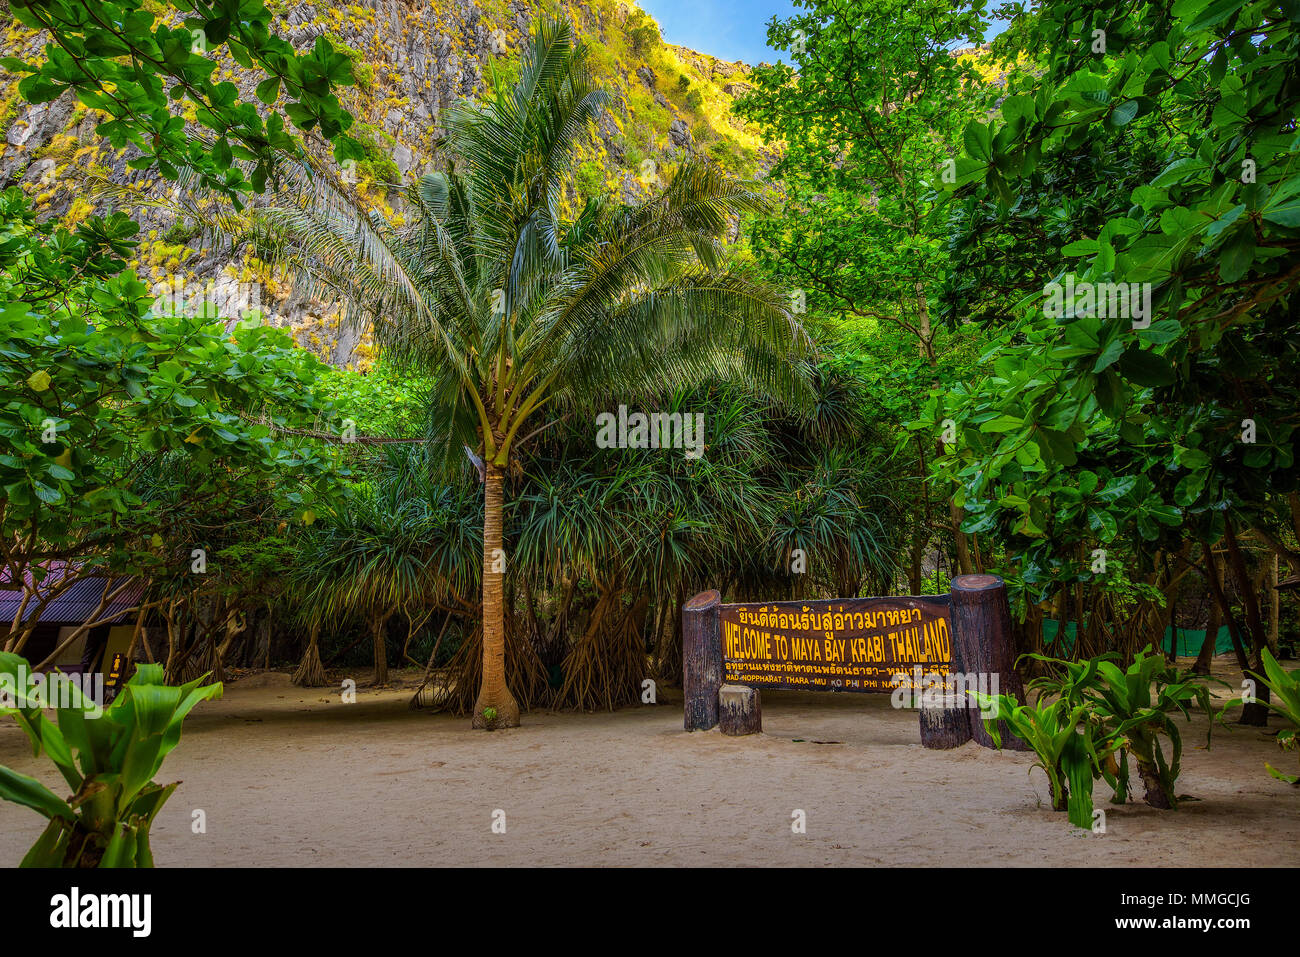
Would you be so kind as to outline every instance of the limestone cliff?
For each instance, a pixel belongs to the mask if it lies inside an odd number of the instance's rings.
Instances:
[[[655,22],[633,4],[615,0],[591,0],[562,4],[516,0],[437,0],[433,3],[373,0],[344,3],[302,3],[268,0],[279,33],[302,50],[322,35],[353,60],[358,84],[342,97],[357,121],[351,132],[366,146],[366,157],[350,171],[360,198],[396,222],[404,215],[399,186],[440,164],[441,114],[459,98],[483,93],[492,71],[512,70],[517,48],[537,15],[565,9],[592,50],[595,73],[615,99],[577,170],[582,193],[603,191],[629,201],[642,193],[655,174],[687,154],[706,155],[738,174],[751,175],[769,162],[758,136],[730,116],[731,101],[744,90],[747,67],[663,42]],[[70,96],[32,107],[17,95],[17,77],[0,70],[0,189],[19,184],[41,214],[71,224],[115,207],[127,210],[143,224],[136,270],[147,283],[193,289],[213,282],[231,294],[216,297],[242,311],[255,308],[265,321],[292,326],[299,343],[337,364],[366,364],[370,353],[365,338],[339,329],[333,303],[307,301],[245,246],[231,251],[200,240],[196,219],[211,211],[215,200],[185,196],[157,176],[128,169],[132,151],[115,151],[95,135],[96,116]],[[45,38],[12,22],[0,42],[0,55],[38,59]],[[217,74],[239,86],[244,100],[253,102],[257,78],[225,59]],[[188,205],[195,215],[178,214],[177,207]]]

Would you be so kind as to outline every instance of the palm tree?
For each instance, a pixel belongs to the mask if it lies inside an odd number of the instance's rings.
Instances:
[[[435,425],[431,437],[447,463],[472,448],[483,462],[482,680],[472,724],[504,727],[518,725],[519,708],[504,679],[503,528],[504,482],[518,448],[557,417],[716,378],[741,379],[769,396],[798,401],[805,389],[794,359],[808,351],[808,338],[778,292],[725,266],[722,241],[739,214],[764,208],[754,185],[732,180],[710,165],[688,161],[644,203],[626,207],[591,198],[573,215],[573,157],[607,102],[607,94],[593,87],[586,49],[563,18],[538,21],[524,50],[517,82],[498,81],[486,102],[461,104],[449,111],[447,144],[451,170],[427,175],[407,191],[417,215],[412,225],[394,228],[318,185],[316,201],[265,213],[272,237],[293,256],[317,295],[331,295],[346,303],[346,321],[372,326],[380,349],[434,377]]]

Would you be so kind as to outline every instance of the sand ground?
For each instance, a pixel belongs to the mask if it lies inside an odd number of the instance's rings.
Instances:
[[[1195,797],[1173,812],[1107,804],[1110,789],[1098,781],[1097,794],[1107,816],[1105,835],[1074,831],[1047,806],[1047,782],[1028,754],[990,752],[973,744],[945,753],[920,747],[915,712],[892,710],[887,696],[764,692],[764,735],[745,738],[681,731],[680,692],[668,692],[668,702],[606,714],[532,713],[514,731],[472,732],[467,719],[407,710],[410,688],[359,689],[356,704],[342,704],[336,690],[291,688],[287,675],[271,673],[230,683],[222,700],[198,706],[159,780],[184,782],[155,823],[153,844],[158,866],[717,865],[939,865],[1300,866],[1300,794],[1267,775],[1263,763],[1295,762],[1257,729],[1215,730],[1212,750],[1204,750],[1205,718],[1187,728],[1180,793]],[[14,866],[41,829],[41,819],[27,809],[0,802],[0,866]],[[9,721],[0,726],[0,763],[36,776],[60,793],[67,789],[46,764],[33,758],[21,731]],[[806,834],[791,833],[794,810],[806,813]],[[205,811],[206,833],[192,833],[193,810]],[[505,834],[492,832],[493,814],[504,811]]]

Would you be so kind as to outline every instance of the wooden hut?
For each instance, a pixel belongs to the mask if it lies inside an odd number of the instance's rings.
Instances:
[[[97,623],[59,653],[52,666],[66,673],[109,670],[118,655],[124,665],[134,629],[135,614],[143,595],[145,584],[140,578],[119,589],[124,580],[91,575],[81,576],[75,566],[65,563],[50,563],[44,567],[46,574],[38,588],[45,595],[57,589],[64,578],[74,579],[43,607],[34,597],[23,611],[21,622],[28,623],[39,611],[39,618],[21,654],[34,665],[43,661],[76,631],[92,620]],[[0,575],[0,647],[10,631],[23,602],[24,587],[9,574]],[[107,587],[111,597],[102,609]],[[27,586],[33,587],[29,571]]]

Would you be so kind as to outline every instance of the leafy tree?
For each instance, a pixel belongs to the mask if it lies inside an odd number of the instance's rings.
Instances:
[[[1108,578],[1084,557],[1091,547],[1122,549],[1125,541],[1149,585],[1176,579],[1160,562],[1185,559],[1190,540],[1225,542],[1245,607],[1257,674],[1265,638],[1235,532],[1253,527],[1290,561],[1300,512],[1279,503],[1295,499],[1296,372],[1295,291],[1300,279],[1300,138],[1296,134],[1297,88],[1284,77],[1300,45],[1292,9],[1263,3],[1199,0],[1125,5],[1064,1],[1019,14],[1005,41],[1005,56],[1027,61],[992,123],[969,123],[955,181],[953,247],[980,268],[951,287],[954,320],[975,300],[982,317],[1002,327],[990,375],[937,399],[924,418],[927,431],[946,417],[960,424],[961,439],[938,473],[959,486],[969,530],[999,528],[1035,601],[1060,588]],[[1072,285],[1082,294],[1073,302],[1059,291]],[[1263,705],[1247,709],[1249,720],[1262,720]]]
[[[334,457],[315,443],[276,430],[300,428],[329,412],[313,389],[322,366],[309,354],[294,347],[284,330],[237,326],[193,316],[152,313],[153,299],[123,260],[135,244],[136,225],[121,214],[89,219],[74,231],[37,221],[19,191],[11,188],[0,199],[0,445],[0,557],[10,580],[26,582],[28,612],[76,580],[73,574],[43,585],[42,564],[53,559],[76,560],[77,576],[102,571],[115,575],[157,577],[188,574],[190,545],[207,547],[212,541],[188,537],[199,528],[213,534],[212,518],[242,508],[259,512],[272,502],[281,512],[304,513],[315,500],[329,496],[336,478]],[[16,617],[7,643],[20,649],[37,615],[24,628]]]
[[[466,487],[433,490],[424,482],[408,483],[412,468],[388,468],[375,482],[362,486],[319,518],[299,544],[290,574],[292,597],[315,634],[323,625],[361,616],[371,628],[376,685],[388,682],[387,624],[396,613],[405,616],[412,634],[437,610],[465,612],[468,602],[461,598],[477,584],[477,571],[469,556],[482,551],[479,535],[483,523]]]
[[[939,383],[939,331],[933,312],[947,263],[941,223],[935,219],[938,182],[968,120],[985,103],[981,76],[970,59],[953,55],[956,49],[982,43],[984,3],[953,4],[945,0],[799,0],[800,13],[769,25],[769,44],[790,51],[793,62],[759,66],[752,73],[753,90],[735,102],[736,113],[760,125],[767,142],[782,144],[783,154],[770,173],[785,196],[779,214],[754,220],[751,238],[759,265],[776,280],[795,289],[797,306],[898,329],[897,351],[918,350],[929,368],[889,389],[925,391]],[[914,526],[912,588],[918,588],[922,554],[931,535],[928,502]],[[961,571],[974,571],[959,509],[950,505],[950,524]],[[917,437],[916,474],[936,452],[933,442]]]
[[[943,0],[916,3],[888,0],[800,0],[807,12],[769,25],[769,43],[791,50],[793,64],[760,65],[751,74],[753,89],[735,103],[736,113],[760,125],[767,141],[783,143],[784,151],[770,174],[787,193],[780,215],[756,221],[752,237],[759,256],[784,282],[803,290],[813,304],[898,326],[915,336],[922,354],[933,359],[934,337],[931,304],[943,267],[943,247],[930,219],[936,199],[932,186],[968,118],[978,110],[981,98],[974,93],[981,78],[970,61],[953,55],[953,48],[982,42],[981,4],[956,6]]]

